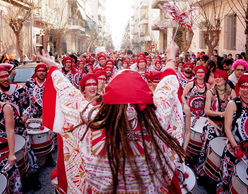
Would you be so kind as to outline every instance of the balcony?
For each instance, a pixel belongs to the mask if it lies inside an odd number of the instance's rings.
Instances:
[[[56,22],[56,15],[57,13],[52,9],[47,6],[43,6],[41,7],[40,7],[34,10],[34,12],[33,17],[34,21],[39,21],[44,22],[50,24],[55,24]]]
[[[153,0],[152,4],[152,8],[155,9],[160,9],[158,5],[159,4],[163,5],[165,1],[166,0]]]
[[[85,32],[85,28],[84,27],[83,28],[84,24],[82,21],[73,19],[69,19],[68,22],[68,29],[73,30],[78,30],[82,32]]]
[[[170,18],[159,17],[153,21],[152,24],[152,30],[163,30],[160,28],[159,27],[169,28],[167,27],[177,27],[177,22],[173,20]]]
[[[148,24],[149,20],[148,22],[148,17],[145,15],[144,15],[140,18],[139,23],[139,25],[146,24]]]
[[[144,1],[141,1],[140,5],[140,9],[147,9],[148,7],[148,1],[146,0],[142,0]]]

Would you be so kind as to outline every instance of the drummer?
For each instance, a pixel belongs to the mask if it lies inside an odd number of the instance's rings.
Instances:
[[[248,156],[248,143],[247,145],[248,139],[248,131],[247,133],[248,125],[248,75],[246,74],[240,76],[237,83],[239,90],[239,97],[238,101],[231,100],[227,105],[225,113],[225,132],[228,139],[228,144],[225,146],[223,155],[221,159],[220,170],[220,175],[221,179],[217,186],[217,192],[228,193],[229,189],[229,185],[231,178],[234,174],[234,165],[244,158]]]
[[[91,102],[92,105],[95,106],[101,103],[99,102],[101,101],[95,101],[94,98],[95,97],[99,95],[97,92],[98,92],[98,80],[97,76],[93,73],[89,73],[81,79],[80,84],[80,90],[84,96],[87,101],[90,102]]]
[[[160,81],[161,79],[162,73],[161,71],[157,71],[156,70],[148,72],[145,74],[147,83],[152,92],[154,92],[156,88],[156,87]]]
[[[14,111],[15,129],[15,134],[21,135],[25,140],[26,141],[26,145],[28,152],[28,157],[29,167],[27,171],[27,175],[30,180],[29,184],[26,186],[31,186],[33,189],[38,190],[41,188],[41,185],[38,178],[38,168],[37,159],[32,149],[31,148],[28,135],[24,124],[25,124],[28,114],[29,101],[28,96],[26,90],[22,87],[14,83],[10,83],[10,79],[9,75],[11,70],[10,64],[9,64],[3,63],[5,64],[0,64],[0,73],[3,77],[0,81],[0,97],[1,101],[6,102],[8,102],[12,107]]]
[[[191,111],[191,116],[194,117],[204,117],[205,115],[204,109],[205,105],[206,94],[208,89],[209,89],[209,84],[204,82],[204,79],[207,71],[206,67],[200,65],[195,68],[196,79],[192,82],[189,82],[185,87],[184,91],[183,92],[182,99],[184,106],[188,106],[187,108],[189,107]]]
[[[208,148],[209,150],[209,143],[213,138],[218,137],[224,135],[224,122],[225,110],[228,102],[235,97],[236,97],[235,91],[227,84],[228,80],[228,74],[226,71],[222,70],[216,70],[214,74],[214,77],[215,81],[214,85],[211,89],[207,91],[206,97],[205,108],[205,113],[209,118],[212,122],[212,124],[208,123],[207,125],[203,127],[203,131],[202,140],[203,142],[198,164],[197,171],[200,176],[202,176],[205,174],[203,170],[203,166],[206,159],[207,151]]]
[[[28,110],[29,114],[28,117],[31,118],[42,118],[42,103],[43,91],[45,86],[46,80],[47,70],[48,70],[45,64],[38,64],[35,68],[35,72],[29,80],[25,83],[24,88],[25,89],[28,96],[29,101],[30,99],[29,106],[26,110]],[[46,165],[51,167],[55,167],[56,163],[54,162],[52,157],[51,152],[46,155]]]
[[[2,173],[7,179],[7,190],[11,193],[21,193],[21,189],[22,187],[20,173],[16,163],[15,148],[14,124],[14,118],[13,111],[11,107],[11,106],[6,103],[0,102],[0,173]],[[0,80],[2,80],[3,76],[0,71]]]

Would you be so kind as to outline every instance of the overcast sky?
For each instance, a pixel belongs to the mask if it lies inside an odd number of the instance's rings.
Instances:
[[[110,26],[111,27],[113,42],[116,50],[120,48],[121,40],[124,30],[125,27],[132,14],[132,10],[131,8],[132,2],[135,0],[106,0],[106,6],[105,4],[106,14],[106,19]]]

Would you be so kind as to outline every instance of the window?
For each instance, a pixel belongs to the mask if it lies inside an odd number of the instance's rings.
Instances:
[[[230,50],[235,50],[236,48],[236,14],[231,14],[233,15],[228,15],[225,17],[224,26],[224,48]]]
[[[206,49],[207,48],[204,40],[204,36],[203,32],[205,31],[200,31],[199,36],[199,48],[202,49]]]

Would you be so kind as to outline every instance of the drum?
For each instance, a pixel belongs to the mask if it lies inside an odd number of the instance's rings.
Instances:
[[[235,167],[235,176],[232,177],[230,184],[230,193],[233,194],[248,194],[248,176],[247,172],[248,170],[247,165],[242,161],[240,161]],[[246,164],[248,162],[248,160],[246,160]]]
[[[210,147],[208,150],[207,157],[205,162],[203,168],[205,172],[209,177],[215,181],[219,181],[220,179],[219,174],[219,170],[221,159],[225,145],[228,140],[226,137],[217,137],[210,141]]]
[[[0,194],[6,194],[7,192],[7,188],[6,190],[7,186],[7,181],[6,177],[2,174],[0,172]]]
[[[181,191],[182,189],[182,194],[186,194],[192,191],[194,188],[196,184],[196,177],[192,169],[185,165],[185,172],[183,170],[183,164],[178,162],[176,164],[176,168],[180,173],[179,177],[180,181]],[[186,174],[187,172],[189,176],[188,178],[184,178],[183,174],[186,172]]]
[[[189,144],[187,148],[187,150],[190,154],[199,156],[202,148],[202,140],[201,136],[203,131],[203,127],[208,123],[208,119],[205,117],[200,117],[198,120],[196,117],[192,117],[191,120],[191,132]]]
[[[51,131],[47,128],[43,126],[42,125],[42,119],[28,119],[26,125],[27,123],[28,129],[28,135],[30,136],[30,140],[32,149],[37,157],[43,156],[51,152],[53,148],[53,136]]]
[[[20,135],[15,134],[15,154],[17,161],[17,165],[19,169],[21,175],[26,172],[29,166],[29,163],[27,161],[28,157],[26,145],[25,139]]]

